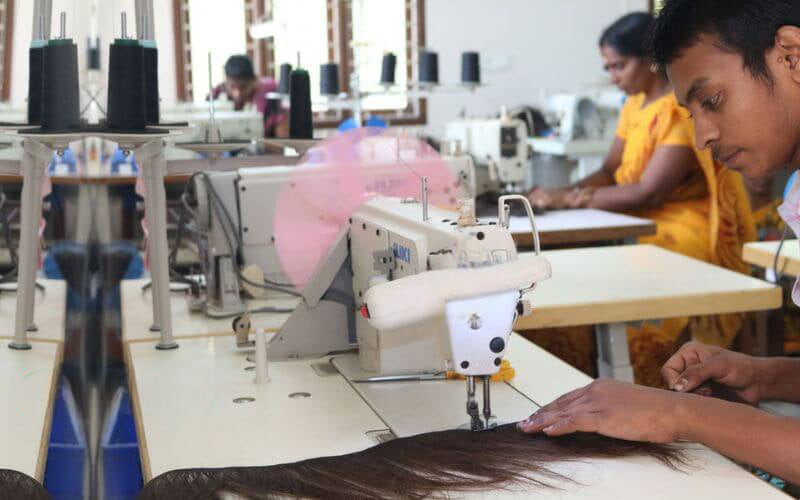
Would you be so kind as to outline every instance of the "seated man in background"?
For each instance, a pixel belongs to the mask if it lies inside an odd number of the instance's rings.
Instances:
[[[264,137],[288,137],[288,111],[281,108],[280,99],[270,99],[268,94],[277,92],[277,84],[273,78],[259,78],[255,74],[252,62],[247,55],[234,55],[229,58],[225,65],[226,81],[213,89],[211,98],[216,99],[224,92],[234,104],[234,109],[239,111],[248,106],[252,106],[264,115]]]

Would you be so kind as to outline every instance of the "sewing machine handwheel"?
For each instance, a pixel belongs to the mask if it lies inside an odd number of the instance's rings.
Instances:
[[[237,334],[243,334],[245,335],[249,333],[251,328],[251,322],[249,316],[245,315],[238,316],[233,319],[232,326],[233,331]]]

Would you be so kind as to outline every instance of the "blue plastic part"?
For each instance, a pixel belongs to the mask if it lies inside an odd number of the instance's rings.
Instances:
[[[53,410],[51,430],[44,480],[44,486],[55,500],[83,500],[83,492],[84,468],[86,465],[86,446],[76,405],[69,385],[66,379],[62,378],[57,392]]]
[[[796,169],[789,178],[789,179],[784,190],[783,197],[785,199],[787,199],[792,187],[797,179],[798,175],[798,171]]]
[[[135,159],[135,155],[132,151],[126,156],[122,149],[117,149],[110,158],[110,169],[113,174],[134,175],[138,173],[139,169]]]
[[[387,122],[378,117],[374,116],[369,116],[363,125],[364,127],[387,128],[388,126]],[[357,128],[356,123],[354,118],[348,118],[341,123],[338,128],[338,132],[342,132]]]
[[[48,173],[52,175],[76,174],[77,170],[77,165],[75,155],[69,148],[63,150],[61,155],[55,152],[48,168]]]
[[[103,477],[104,490],[103,498],[107,500],[134,500],[143,486],[143,479],[134,417],[127,388],[119,388],[113,399],[106,428],[101,440],[101,453],[103,465]]]
[[[48,252],[44,258],[43,267],[43,271],[45,278],[52,280],[62,280],[64,279],[60,269],[57,263],[53,252]]]

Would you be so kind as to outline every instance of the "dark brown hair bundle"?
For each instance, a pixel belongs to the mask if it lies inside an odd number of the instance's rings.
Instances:
[[[140,496],[142,500],[174,498],[195,499],[219,499],[223,492],[254,500],[292,497],[322,499],[367,498],[407,498],[418,499],[444,496],[454,492],[499,490],[514,487],[537,488],[555,488],[552,482],[570,480],[548,468],[551,463],[586,459],[649,456],[672,468],[689,465],[680,449],[667,445],[626,441],[604,437],[596,434],[575,434],[557,438],[523,434],[511,423],[490,431],[478,432],[455,430],[430,433],[390,441],[362,451],[342,456],[311,459],[291,464],[262,467],[245,467],[172,471],[159,476],[146,485]]]

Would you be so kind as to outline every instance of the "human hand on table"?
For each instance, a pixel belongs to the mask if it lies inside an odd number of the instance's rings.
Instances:
[[[588,206],[591,201],[594,192],[594,188],[573,188],[545,189],[537,187],[530,191],[527,196],[532,206],[542,209],[549,209],[553,210],[584,208]]]
[[[561,209],[566,208],[566,195],[567,191],[564,189],[547,189],[536,187],[529,192],[527,196],[532,206],[541,209]]]
[[[542,432],[550,436],[557,436],[577,432],[594,432],[611,437],[628,440],[661,443],[669,443],[679,439],[681,433],[683,402],[699,396],[678,393],[606,379],[599,379],[584,387],[568,393],[540,409],[527,420],[519,423],[517,428],[526,433]]]
[[[661,371],[663,379],[671,389],[680,392],[692,392],[707,381],[712,380],[717,382],[734,390],[742,399],[751,404],[757,404],[762,399],[763,389],[761,377],[763,371],[761,365],[763,361],[751,356],[696,342],[690,342],[685,344],[666,362]]]

